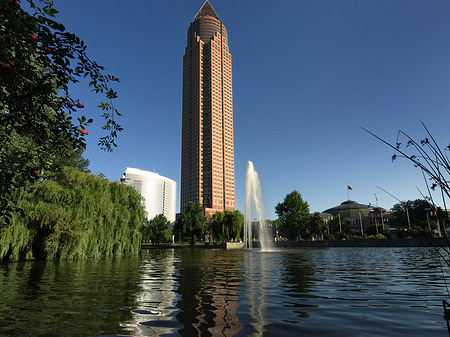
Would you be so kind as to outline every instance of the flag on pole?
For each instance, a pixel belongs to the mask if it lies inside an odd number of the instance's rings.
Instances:
[[[348,190],[354,191],[353,188],[348,185],[347,186]]]

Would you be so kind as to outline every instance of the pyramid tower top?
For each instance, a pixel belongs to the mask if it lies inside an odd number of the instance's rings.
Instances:
[[[215,19],[219,19],[219,18],[217,14],[208,0],[205,1],[205,2],[195,17],[195,20],[205,16],[211,16],[217,18]]]

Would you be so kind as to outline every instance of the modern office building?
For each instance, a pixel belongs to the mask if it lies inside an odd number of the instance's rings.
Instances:
[[[176,219],[176,183],[174,180],[161,176],[156,173],[135,168],[130,168],[128,166],[121,181],[132,186],[141,194],[145,201],[145,208],[147,213],[147,217],[149,220],[162,213],[171,223],[174,223]]]
[[[181,201],[180,210],[182,214],[190,201],[202,204],[207,214],[211,215],[218,211],[235,210],[234,155],[231,56],[229,51],[227,31],[209,1],[205,1],[202,7],[195,17],[188,30],[187,43],[183,62],[182,138],[181,179]]]

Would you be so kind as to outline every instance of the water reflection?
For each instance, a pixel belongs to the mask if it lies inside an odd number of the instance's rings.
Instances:
[[[175,290],[180,296],[177,306],[182,310],[176,316],[177,320],[183,324],[183,328],[178,331],[182,336],[192,336],[196,335],[207,336],[232,336],[243,328],[242,324],[236,314],[238,306],[238,287],[242,281],[243,270],[239,262],[242,257],[242,251],[231,253],[221,250],[204,250],[200,253],[194,250],[182,251],[182,257],[179,272],[179,287]]]
[[[0,336],[104,336],[108,335],[159,336],[175,335],[188,336],[248,336],[311,335],[323,337],[332,336],[447,336],[440,303],[446,294],[439,261],[432,249],[418,248],[383,249],[379,248],[325,249],[297,249],[263,252],[256,250],[248,252],[207,249],[158,249],[143,251],[140,257],[69,262],[35,262],[0,264]],[[450,272],[447,267],[443,266],[446,275]]]
[[[121,259],[92,260],[57,262],[46,262],[42,261],[4,264],[0,264],[0,335],[11,336],[80,336],[94,334],[116,333],[121,332],[120,322],[132,317],[129,310],[123,310],[124,305],[131,307],[135,306],[134,296],[137,291],[139,259],[133,259],[125,261]]]
[[[132,310],[133,319],[123,324],[124,330],[139,336],[146,336],[167,334],[182,326],[173,319],[174,315],[179,311],[176,307],[177,296],[174,290],[176,286],[176,270],[177,260],[173,250],[154,250],[152,251],[143,251],[141,256],[142,260],[139,271],[140,277],[140,289],[136,296],[136,308]]]
[[[251,319],[250,324],[254,330],[251,334],[247,330],[247,335],[258,335],[262,335],[264,327],[267,324],[266,319],[266,311],[268,307],[267,302],[267,292],[269,288],[267,274],[269,266],[268,263],[268,257],[270,253],[263,253],[260,251],[252,250],[245,253],[244,262],[246,273],[246,290],[245,295],[249,314]]]

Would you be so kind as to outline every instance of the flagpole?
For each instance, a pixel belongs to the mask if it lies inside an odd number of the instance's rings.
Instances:
[[[347,182],[347,189],[348,201],[350,201],[349,194],[349,186]]]

